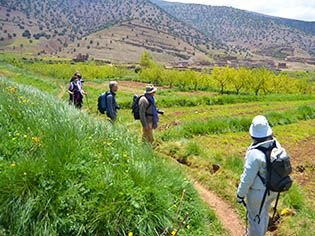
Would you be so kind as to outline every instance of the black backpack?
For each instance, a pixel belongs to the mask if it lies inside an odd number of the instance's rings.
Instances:
[[[140,99],[145,95],[137,96],[139,95],[135,95],[133,96],[132,111],[133,115],[135,120],[140,120],[139,105],[139,103]],[[151,103],[149,100],[149,104]],[[149,108],[148,106],[147,110]]]
[[[266,179],[262,178],[262,177],[258,172],[258,176],[264,184],[266,188],[262,201],[259,212],[259,214],[255,216],[258,218],[258,223],[260,223],[260,216],[267,194],[270,194],[270,191],[276,192],[278,193],[276,201],[274,208],[274,213],[272,219],[273,219],[276,213],[276,210],[280,194],[282,192],[288,191],[292,185],[293,182],[289,175],[291,174],[292,170],[290,159],[285,150],[285,149],[276,147],[276,142],[274,142],[271,148],[265,148],[261,146],[256,147],[256,149],[264,153],[266,159],[267,171]]]
[[[107,102],[106,99],[109,94],[108,92],[105,92],[101,94],[98,98],[98,110],[101,114],[105,114],[107,106]]]

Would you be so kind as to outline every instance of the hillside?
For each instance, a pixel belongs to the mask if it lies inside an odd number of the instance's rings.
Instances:
[[[122,127],[114,127],[108,123],[98,121],[84,112],[77,111],[58,99],[33,87],[25,87],[0,78],[0,133],[2,137],[0,141],[0,210],[0,234],[4,236],[8,235],[123,235],[159,235],[164,231],[169,235],[172,230],[179,230],[178,226],[186,214],[189,214],[189,220],[183,224],[190,226],[181,229],[180,235],[210,235],[210,229],[223,232],[213,214],[207,211],[190,184],[175,165],[157,156],[148,146],[142,145]],[[24,80],[34,81],[34,77],[24,76]],[[175,212],[181,201],[181,212]],[[180,200],[183,191],[186,197]]]
[[[148,1],[136,0],[125,1],[119,0],[104,1],[100,0],[85,1],[81,0],[59,0],[52,2],[47,0],[43,1],[10,1],[0,0],[1,20],[1,29],[0,33],[2,49],[14,51],[20,51],[43,54],[56,54],[68,52],[67,48],[70,44],[73,51],[73,45],[78,45],[79,41],[87,37],[91,40],[91,34],[99,31],[108,35],[108,30],[112,31],[112,27],[119,27],[123,24],[125,28],[121,28],[124,31],[132,29],[136,26],[147,31],[151,31],[148,37],[142,37],[142,31],[137,32],[136,36],[137,40],[126,40],[123,44],[128,46],[132,45],[137,48],[133,49],[139,57],[144,49],[148,49],[161,54],[172,55],[176,59],[185,58],[186,61],[193,56],[191,51],[196,50],[198,53],[205,54],[212,49],[214,50],[227,47],[222,44],[210,41],[207,36],[182,22],[177,20],[155,5]],[[111,58],[117,59],[115,56],[118,50],[124,51],[124,47],[120,45],[115,45],[113,52],[113,57],[110,52],[113,48],[109,41],[102,41],[92,49],[82,50],[78,47],[75,53],[87,51],[92,57],[99,57],[100,54],[105,54]],[[179,42],[169,44],[167,38],[173,38]],[[185,56],[177,55],[175,54],[180,51],[184,51]],[[123,62],[126,57],[117,57]],[[112,41],[117,41],[113,34]],[[188,52],[183,50],[183,43]],[[151,37],[159,34],[159,37]],[[123,41],[122,37],[119,40]]]
[[[0,51],[9,52],[22,55],[46,57],[76,58],[80,55],[88,55],[90,59],[101,60],[108,63],[129,63],[133,64],[138,62],[144,50],[150,51],[154,59],[165,65],[184,67],[191,66],[201,70],[204,66],[225,65],[236,67],[242,66],[251,67],[268,67],[274,70],[278,69],[278,63],[282,61],[282,68],[292,68],[298,70],[313,70],[315,63],[315,47],[314,22],[306,22],[272,17],[227,7],[217,7],[204,5],[171,3],[157,0],[110,0],[106,1],[100,0],[58,0],[54,1],[0,0]]]
[[[283,59],[288,56],[295,56],[308,57],[315,56],[315,22],[306,22],[273,17],[229,7],[211,6],[195,4],[188,4],[174,3],[157,0],[152,0],[155,3],[172,15],[191,26],[201,31],[214,40],[219,40],[235,47],[239,46],[246,47],[256,54],[262,56],[266,56]]]

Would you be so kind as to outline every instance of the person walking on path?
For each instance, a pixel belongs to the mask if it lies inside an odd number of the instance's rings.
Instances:
[[[264,203],[262,204],[266,188],[265,184],[267,176],[267,165],[265,155],[262,151],[258,150],[259,147],[265,148],[270,150],[274,147],[281,148],[279,142],[273,137],[273,133],[267,119],[263,116],[259,115],[254,118],[250,127],[249,132],[254,142],[249,147],[246,154],[244,168],[238,188],[237,193],[237,199],[238,203],[245,203],[244,199],[246,198],[247,206],[246,204],[249,223],[249,236],[264,236],[268,229],[269,217],[269,210],[271,203],[277,198],[277,193],[271,191],[266,196]]]
[[[118,90],[118,84],[116,81],[112,81],[110,82],[109,83],[109,87],[110,91],[106,93],[106,116],[110,118],[111,122],[115,122],[117,118],[117,110],[121,109],[117,102],[116,98],[116,94]]]
[[[159,111],[156,106],[154,97],[156,93],[157,89],[152,85],[147,85],[145,93],[143,97],[142,95],[139,101],[139,113],[140,119],[143,129],[143,141],[147,141],[148,143],[152,144],[154,140],[153,135],[153,129],[157,129],[159,120],[158,113],[162,114],[164,113],[163,111]]]

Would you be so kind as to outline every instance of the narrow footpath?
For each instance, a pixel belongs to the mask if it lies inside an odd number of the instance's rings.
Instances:
[[[245,229],[234,209],[229,206],[225,201],[220,198],[214,193],[210,191],[203,186],[199,183],[198,182],[194,182],[194,186],[197,191],[201,197],[207,204],[209,207],[215,211],[216,215],[222,224],[223,226],[231,236],[240,236],[244,235],[245,231]]]

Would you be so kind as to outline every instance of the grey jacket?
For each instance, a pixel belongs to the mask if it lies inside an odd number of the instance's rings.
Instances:
[[[247,193],[248,193],[249,189],[264,190],[266,188],[261,179],[259,178],[258,173],[259,171],[260,176],[265,179],[266,178],[267,168],[265,154],[259,150],[254,148],[259,146],[263,146],[263,147],[267,148],[271,147],[274,141],[276,141],[276,145],[279,149],[281,147],[278,141],[274,138],[273,140],[270,140],[254,145],[253,144],[249,147],[245,157],[245,161],[244,168],[241,178],[239,186],[238,185],[237,195],[241,197],[246,197]]]
[[[140,119],[141,123],[144,128],[148,128],[148,127],[152,126],[153,122],[153,111],[152,106],[149,102],[147,98],[144,96],[142,96],[139,101],[139,111]]]

